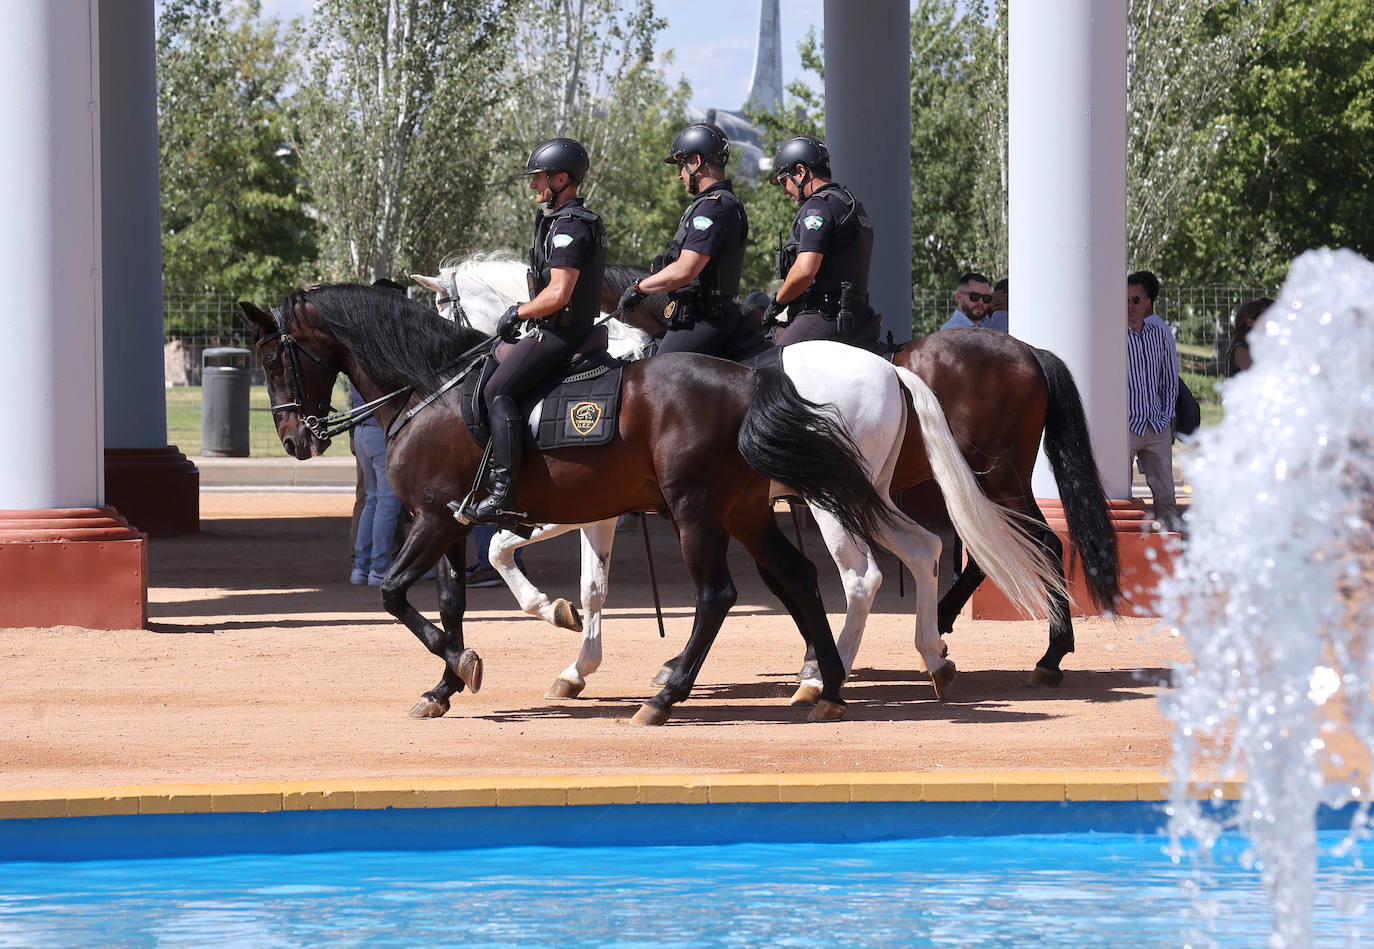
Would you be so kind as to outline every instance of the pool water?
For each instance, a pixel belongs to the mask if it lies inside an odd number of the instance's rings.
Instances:
[[[0,863],[0,947],[437,946],[491,947],[1030,946],[1264,946],[1271,921],[1257,870],[1241,867],[1242,842],[1224,840],[1207,872],[1205,899],[1195,904],[1186,885],[1194,871],[1176,866],[1165,853],[1166,838],[1151,834],[1065,833],[908,839],[857,843],[737,843],[702,846],[520,847],[172,857],[61,862],[19,861]],[[1317,935],[1319,945],[1358,945],[1360,912],[1374,885],[1370,871],[1328,861],[1323,865]],[[1329,832],[1322,839],[1328,848],[1341,838]]]

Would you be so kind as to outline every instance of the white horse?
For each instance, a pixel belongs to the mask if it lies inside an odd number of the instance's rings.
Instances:
[[[1020,527],[1019,515],[986,499],[959,450],[936,397],[919,377],[866,351],[836,342],[812,341],[784,348],[781,368],[806,400],[833,406],[868,463],[879,497],[889,498],[891,480],[907,429],[909,401],[916,414],[931,471],[945,498],[953,524],[971,554],[1016,606],[1030,616],[1047,610],[1046,590],[1063,587],[1042,551]],[[560,627],[584,633],[577,659],[559,674],[547,698],[576,697],[602,660],[601,625],[616,518],[589,524],[543,525],[528,540],[505,530],[495,534],[488,557],[525,611]],[[941,699],[958,670],[945,656],[936,621],[939,538],[906,517],[888,500],[892,521],[876,539],[901,560],[915,578],[915,645]],[[437,277],[411,276],[436,294],[441,313],[491,333],[502,311],[527,297],[523,264],[507,257],[487,256],[444,267]],[[828,511],[812,507],[812,515],[840,571],[847,599],[846,619],[837,643],[847,676],[851,672],[882,573],[866,544],[848,534]],[[516,567],[513,554],[520,546],[581,528],[581,594],[585,624],[566,599],[551,600]],[[822,688],[818,668],[808,662],[793,704],[814,704]],[[649,338],[624,325],[611,334],[628,352]]]

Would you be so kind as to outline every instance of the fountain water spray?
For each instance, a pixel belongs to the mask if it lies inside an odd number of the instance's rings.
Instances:
[[[1374,652],[1367,641],[1374,632],[1374,287],[1374,265],[1350,251],[1313,251],[1296,260],[1279,298],[1249,335],[1253,368],[1222,384],[1225,421],[1201,434],[1185,469],[1193,490],[1186,548],[1175,562],[1174,577],[1161,584],[1166,624],[1185,639],[1193,661],[1175,672],[1176,690],[1163,698],[1164,713],[1174,724],[1174,776],[1170,827],[1176,841],[1193,836],[1206,853],[1222,830],[1234,827],[1247,837],[1273,907],[1272,947],[1313,945],[1318,808],[1358,801],[1345,847],[1364,837],[1374,734]],[[1200,775],[1245,778],[1241,801],[1233,811],[1218,811],[1188,797],[1189,777]],[[1359,913],[1363,907],[1339,906],[1341,914]]]

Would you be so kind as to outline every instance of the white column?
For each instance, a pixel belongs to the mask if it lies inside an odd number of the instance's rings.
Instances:
[[[105,446],[110,449],[161,448],[167,445],[163,355],[163,325],[153,1],[130,0],[104,12],[99,25],[100,45],[105,54],[100,58],[102,202],[105,234],[103,272]]]
[[[1063,358],[1077,381],[1089,421],[1094,450],[1109,498],[1129,498],[1125,329],[1126,0],[1039,0],[1009,4],[1009,251],[1014,333],[1029,344],[1052,350]],[[1042,453],[1032,485],[1037,497],[1059,496]]]
[[[826,139],[836,180],[851,188],[868,212],[875,232],[870,279],[870,302],[884,317],[884,336],[889,329],[898,343],[911,338],[910,127],[909,5],[906,0],[824,0],[824,27]]]
[[[27,0],[7,5],[0,37],[0,123],[8,138],[0,152],[0,206],[6,219],[0,230],[0,258],[6,265],[6,305],[0,308],[0,340],[4,340],[0,388],[0,509],[40,509],[98,506],[102,498],[101,309],[101,231],[97,23],[98,0]]]

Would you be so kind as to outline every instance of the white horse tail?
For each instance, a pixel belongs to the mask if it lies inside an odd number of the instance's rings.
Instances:
[[[917,375],[901,367],[893,367],[912,398],[934,477],[942,492],[952,524],[973,559],[1024,615],[1042,615],[1054,609],[1046,591],[1064,592],[1064,583],[1051,565],[1044,551],[1022,526],[1030,520],[1018,512],[994,502],[986,497],[958,448],[942,408],[933,392]]]

